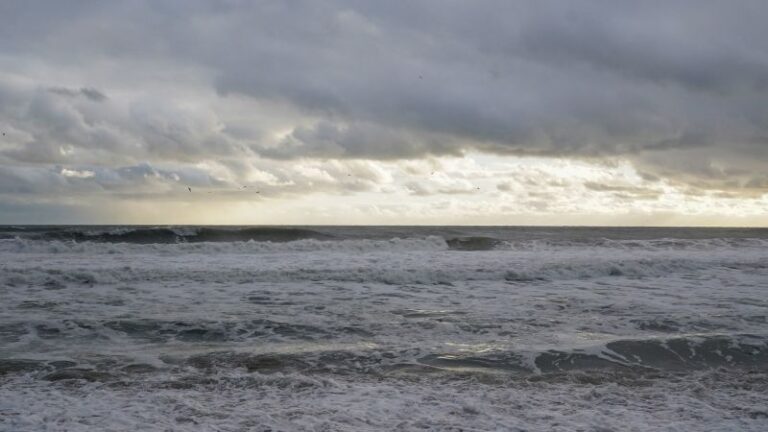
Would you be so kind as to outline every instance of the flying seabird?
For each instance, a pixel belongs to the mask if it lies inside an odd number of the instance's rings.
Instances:
[[[189,186],[187,187],[190,193],[192,192],[191,186],[190,188]]]

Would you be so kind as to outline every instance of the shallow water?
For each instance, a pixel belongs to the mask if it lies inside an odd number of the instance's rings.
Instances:
[[[529,430],[765,430],[768,423],[768,240],[767,230],[618,228],[286,227],[0,227],[0,430]]]

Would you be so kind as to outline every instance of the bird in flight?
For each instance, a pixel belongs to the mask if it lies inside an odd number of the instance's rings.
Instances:
[[[189,186],[187,187],[190,193],[192,192],[191,186],[190,188]]]

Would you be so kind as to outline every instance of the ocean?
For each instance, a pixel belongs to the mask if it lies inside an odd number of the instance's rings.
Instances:
[[[0,431],[426,431],[768,431],[768,229],[507,227],[266,227],[0,226]]]

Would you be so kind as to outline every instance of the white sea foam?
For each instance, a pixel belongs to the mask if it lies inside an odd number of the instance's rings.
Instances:
[[[756,391],[766,392],[764,375],[745,376],[703,372],[688,379],[652,382],[616,383],[609,380],[579,384],[578,377],[572,381],[550,382],[514,382],[480,383],[473,381],[426,379],[355,380],[297,375],[230,374],[217,376],[195,386],[164,387],[144,389],[111,387],[99,384],[39,386],[33,379],[19,379],[0,386],[0,429],[17,431],[54,430],[101,431],[105,430],[186,431],[218,430],[337,431],[382,430],[452,430],[485,431],[504,430],[553,431],[594,430],[660,431],[677,430],[738,431],[764,431],[767,414],[763,397],[756,397]]]
[[[316,252],[323,251],[352,253],[374,251],[434,251],[447,250],[448,246],[443,238],[436,236],[430,236],[419,238],[395,238],[383,240],[328,240],[306,239],[287,242],[258,241],[208,242],[157,244],[116,243],[110,242],[45,241],[16,238],[0,240],[0,252],[25,253],[73,254],[75,253],[88,254],[203,254],[230,253],[255,254],[293,252]]]

